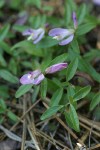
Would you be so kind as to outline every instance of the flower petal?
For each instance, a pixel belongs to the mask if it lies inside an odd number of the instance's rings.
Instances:
[[[38,85],[43,79],[44,81],[44,77],[45,78],[43,74],[41,74],[36,78],[34,79],[33,83],[34,85]]]
[[[60,71],[66,68],[67,68],[67,63],[58,63],[60,64],[56,64],[49,67],[45,70],[46,74],[50,74],[55,73],[55,72]]]
[[[40,70],[36,70],[31,72],[30,72],[24,75],[20,78],[20,83],[23,84],[30,84],[34,82],[32,81],[36,80],[33,78],[35,78],[41,74],[41,71]]]
[[[34,31],[33,29],[28,29],[26,30],[21,34],[25,36],[28,35],[30,35],[35,32]]]
[[[65,35],[66,34],[67,35],[71,34],[70,33],[69,29],[57,28],[53,28],[55,29],[51,29],[49,32],[49,36],[56,36],[64,34]]]
[[[28,13],[26,12],[24,12],[18,15],[18,19],[16,20],[15,24],[20,25],[24,25],[26,22],[28,18]]]
[[[40,34],[33,42],[35,45],[37,43],[43,38],[45,31],[43,30]]]
[[[72,41],[74,37],[74,34],[71,35],[66,39],[59,42],[59,45],[66,45]]]
[[[37,69],[38,70],[36,70],[32,72],[31,73],[32,77],[35,78],[41,74],[41,71]]]
[[[93,3],[97,5],[100,5],[100,0],[93,0]]]
[[[30,74],[29,73],[24,75],[20,78],[20,83],[23,84],[29,84],[33,83],[34,79],[35,78],[30,78]]]

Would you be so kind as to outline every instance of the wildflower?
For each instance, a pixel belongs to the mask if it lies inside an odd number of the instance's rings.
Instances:
[[[100,0],[93,0],[93,3],[97,5],[100,5]]]
[[[26,39],[29,40],[33,40],[34,45],[35,44],[39,42],[43,37],[45,32],[43,28],[39,28],[37,29],[29,29],[25,30],[22,34],[25,36],[30,36]]]
[[[76,17],[76,13],[74,11],[72,14],[72,17],[74,25],[74,29],[76,29],[78,25],[77,18]]]
[[[20,78],[20,83],[25,85],[26,84],[30,84],[39,85],[37,84],[41,83],[42,79],[43,81],[45,77],[44,76],[41,72],[40,70],[36,70],[31,72],[30,72],[24,75]],[[46,74],[50,74],[55,73],[55,72],[60,71],[66,68],[67,68],[67,63],[60,63],[53,65],[47,68],[45,71]]]
[[[23,12],[19,14],[15,23],[16,26],[16,24],[19,25],[24,25],[26,22],[28,18],[28,13],[27,12]]]
[[[57,39],[59,41],[59,45],[67,45],[68,44],[73,40],[74,36],[75,29],[77,28],[77,21],[75,12],[73,12],[72,18],[73,16],[74,29],[69,29],[59,28],[51,29],[49,32],[49,36],[52,36],[54,38],[52,39]]]
[[[35,71],[27,73],[28,74],[23,75],[20,79],[20,83],[23,84],[32,84],[37,85],[44,79],[44,75],[42,74],[40,70],[35,70]]]
[[[60,63],[53,65],[47,68],[45,71],[46,74],[51,74],[62,70],[66,68],[67,67],[67,63]]]

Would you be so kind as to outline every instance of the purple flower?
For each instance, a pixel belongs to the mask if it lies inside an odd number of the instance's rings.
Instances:
[[[75,30],[77,28],[78,24],[76,16],[76,13],[74,11],[72,15],[74,26]]]
[[[20,79],[20,83],[23,84],[32,84],[37,85],[44,79],[44,75],[42,74],[40,70],[35,70],[35,71],[27,73],[28,74],[23,75]]]
[[[24,25],[26,22],[28,18],[28,13],[26,12],[22,12],[22,13],[18,15],[18,19],[16,20],[15,24],[22,25]]]
[[[58,28],[51,29],[49,32],[49,36],[50,36],[54,37],[52,38],[58,40],[59,41],[59,45],[67,45],[68,44],[73,40],[74,36],[75,29],[77,28],[78,24],[76,17],[76,13],[74,11],[72,15],[74,25],[74,29],[70,29]]]
[[[41,83],[42,80],[44,80],[45,76],[42,74],[40,70],[37,70],[30,72],[24,75],[20,78],[20,83],[25,85],[26,84],[30,84],[39,85],[37,84]],[[66,68],[67,68],[67,63],[60,63],[53,65],[47,68],[45,71],[46,74],[51,74],[62,70]]]
[[[97,5],[100,5],[100,0],[93,0],[93,3]]]
[[[43,28],[39,28],[37,29],[28,29],[23,32],[24,37],[25,36],[30,36],[26,39],[29,40],[33,40],[33,43],[36,44],[37,43],[43,38],[45,31]]]
[[[70,29],[58,28],[54,28],[56,29],[51,29],[49,32],[49,36],[52,36],[54,38],[52,39],[57,39],[59,41],[59,45],[66,45],[72,41],[74,37],[74,29]]]
[[[45,71],[46,74],[51,74],[62,70],[66,68],[67,68],[67,63],[60,63],[53,65],[47,68]]]

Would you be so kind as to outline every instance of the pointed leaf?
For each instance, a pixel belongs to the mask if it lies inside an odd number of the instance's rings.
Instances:
[[[82,88],[75,94],[73,98],[74,98],[74,102],[75,101],[79,100],[83,98],[90,92],[91,88],[90,86],[85,86],[87,87]]]
[[[95,28],[96,24],[94,23],[88,22],[88,23],[81,25],[78,27],[76,34],[79,36],[87,33],[94,28]]]
[[[41,94],[42,99],[46,98],[47,88],[47,79],[46,78],[42,81],[41,86],[41,90],[40,88]]]
[[[75,74],[78,66],[78,59],[76,57],[69,65],[67,69],[66,78],[67,81],[71,80]]]
[[[86,4],[83,3],[82,6],[81,4],[78,10],[78,25],[82,23],[84,20],[85,16],[87,12],[87,8]]]
[[[22,48],[22,50],[27,52],[29,54],[37,56],[43,56],[43,53],[41,49],[40,48],[36,48],[36,44],[35,46],[30,40],[30,42],[26,40],[22,41],[14,45],[11,49],[11,51],[15,50],[17,48]]]
[[[49,65],[50,66],[54,64],[60,63],[65,61],[66,59],[67,61],[68,54],[64,53],[64,54],[58,56],[54,59],[53,59]]]
[[[59,106],[55,106],[50,108],[45,111],[41,117],[41,121],[42,120],[46,119],[52,116],[56,113],[58,112],[56,111],[58,111],[64,106],[60,105]]]
[[[69,127],[74,129],[74,127],[70,116],[70,112],[66,112],[64,113],[66,121]]]
[[[51,38],[51,37],[48,37],[44,38],[40,41],[36,47],[39,48],[48,48],[58,44],[58,41]]]
[[[99,92],[96,94],[95,95],[92,100],[90,106],[90,110],[93,110],[100,102],[100,92]]]
[[[97,72],[96,71],[89,62],[88,62],[81,57],[80,56],[79,62],[80,62],[78,66],[78,69],[87,73],[91,76],[93,77],[93,79],[100,83],[100,74]]]
[[[18,98],[23,95],[27,92],[32,88],[33,84],[28,84],[30,85],[21,85],[17,91],[16,92],[15,97]]]
[[[12,83],[18,83],[18,81],[19,81],[17,77],[13,75],[8,71],[4,69],[1,69],[0,72],[0,77],[7,81],[11,82]]]
[[[51,99],[50,104],[51,107],[56,106],[58,105],[62,97],[63,91],[63,89],[61,88],[57,90],[53,95]]]
[[[8,33],[10,28],[10,25],[9,24],[5,24],[3,27],[3,28],[0,29],[0,40],[4,40]]]
[[[75,109],[71,103],[70,105],[70,115],[73,126],[75,130],[79,132],[80,128],[79,130],[79,120]]]
[[[8,111],[7,115],[12,121],[17,122],[18,121],[18,117],[11,111]]]

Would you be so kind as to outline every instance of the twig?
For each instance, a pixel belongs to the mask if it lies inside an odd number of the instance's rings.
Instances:
[[[81,139],[81,141],[85,142],[85,141],[89,135],[89,131],[86,131],[80,139]],[[79,150],[79,147],[77,143],[77,147],[76,145],[75,150]]]
[[[35,143],[37,143],[39,148],[42,150],[43,149],[40,142],[39,138],[37,137],[35,124],[34,125],[34,121],[29,125],[28,129],[29,128],[31,132],[33,137],[34,137]]]
[[[38,145],[38,142],[36,140],[35,135],[34,137],[31,131],[29,126],[28,125],[28,130],[33,142],[34,142],[34,144],[37,150],[41,150],[40,149]]]
[[[92,122],[93,124],[92,120],[86,118],[79,114],[78,113],[79,119],[80,121],[88,125],[88,126],[92,126]],[[100,123],[98,122],[94,122],[94,128],[98,130],[99,132],[100,130]]]
[[[80,122],[80,125],[89,131],[91,130],[91,129],[84,124]],[[99,138],[100,136],[100,134],[97,132],[93,130],[92,131],[92,133],[98,136]]]
[[[89,139],[89,149],[91,145],[91,136],[92,132],[95,119],[94,117],[94,119],[90,130]]]
[[[77,141],[83,145],[85,144],[77,137],[75,133],[73,133],[73,131],[68,127],[66,125],[58,116],[55,116],[55,117],[64,128],[74,137]]]
[[[46,140],[50,142],[54,145],[55,145],[55,143],[56,143],[64,148],[68,149],[66,150],[71,150],[69,148],[58,141],[54,139],[53,140],[52,142],[52,138],[48,135],[41,131],[37,129],[36,132],[37,130],[37,135],[40,136],[44,137]],[[54,142],[54,141],[55,141],[55,142]]]
[[[24,150],[26,137],[26,118],[24,116],[23,125],[23,130],[22,139],[21,150]],[[24,95],[23,102],[23,116],[25,114],[26,110],[26,99],[27,101],[26,95]]]
[[[73,131],[68,127],[66,125],[57,115],[53,116],[57,119],[57,122],[58,120],[60,124],[73,136],[77,141],[83,145],[85,144],[77,137],[75,133],[73,133]],[[47,104],[43,102],[44,106],[47,108],[49,108]]]
[[[59,124],[57,124],[57,126],[55,130],[51,136],[52,136],[52,140],[53,139],[56,133],[59,126]],[[50,142],[48,145],[48,150],[50,150],[51,146],[52,146]]]
[[[0,128],[6,135],[6,136],[13,140],[20,142],[22,142],[22,141],[21,137],[18,136],[13,133],[1,125],[0,124]],[[25,141],[26,146],[31,146],[29,147],[35,148],[34,145],[35,144],[31,141]]]
[[[69,142],[70,144],[71,150],[74,150],[73,147],[71,139],[70,133],[68,133]]]
[[[35,105],[37,105],[40,101],[40,99],[38,100],[26,111],[24,115],[21,116],[17,123],[13,125],[10,129],[10,131],[13,131],[15,128],[22,120],[31,110],[31,109],[35,107]],[[5,134],[4,137],[5,139]]]
[[[92,147],[89,148],[91,149],[88,148],[87,150],[95,150],[99,148],[100,148],[100,144],[98,144]]]

